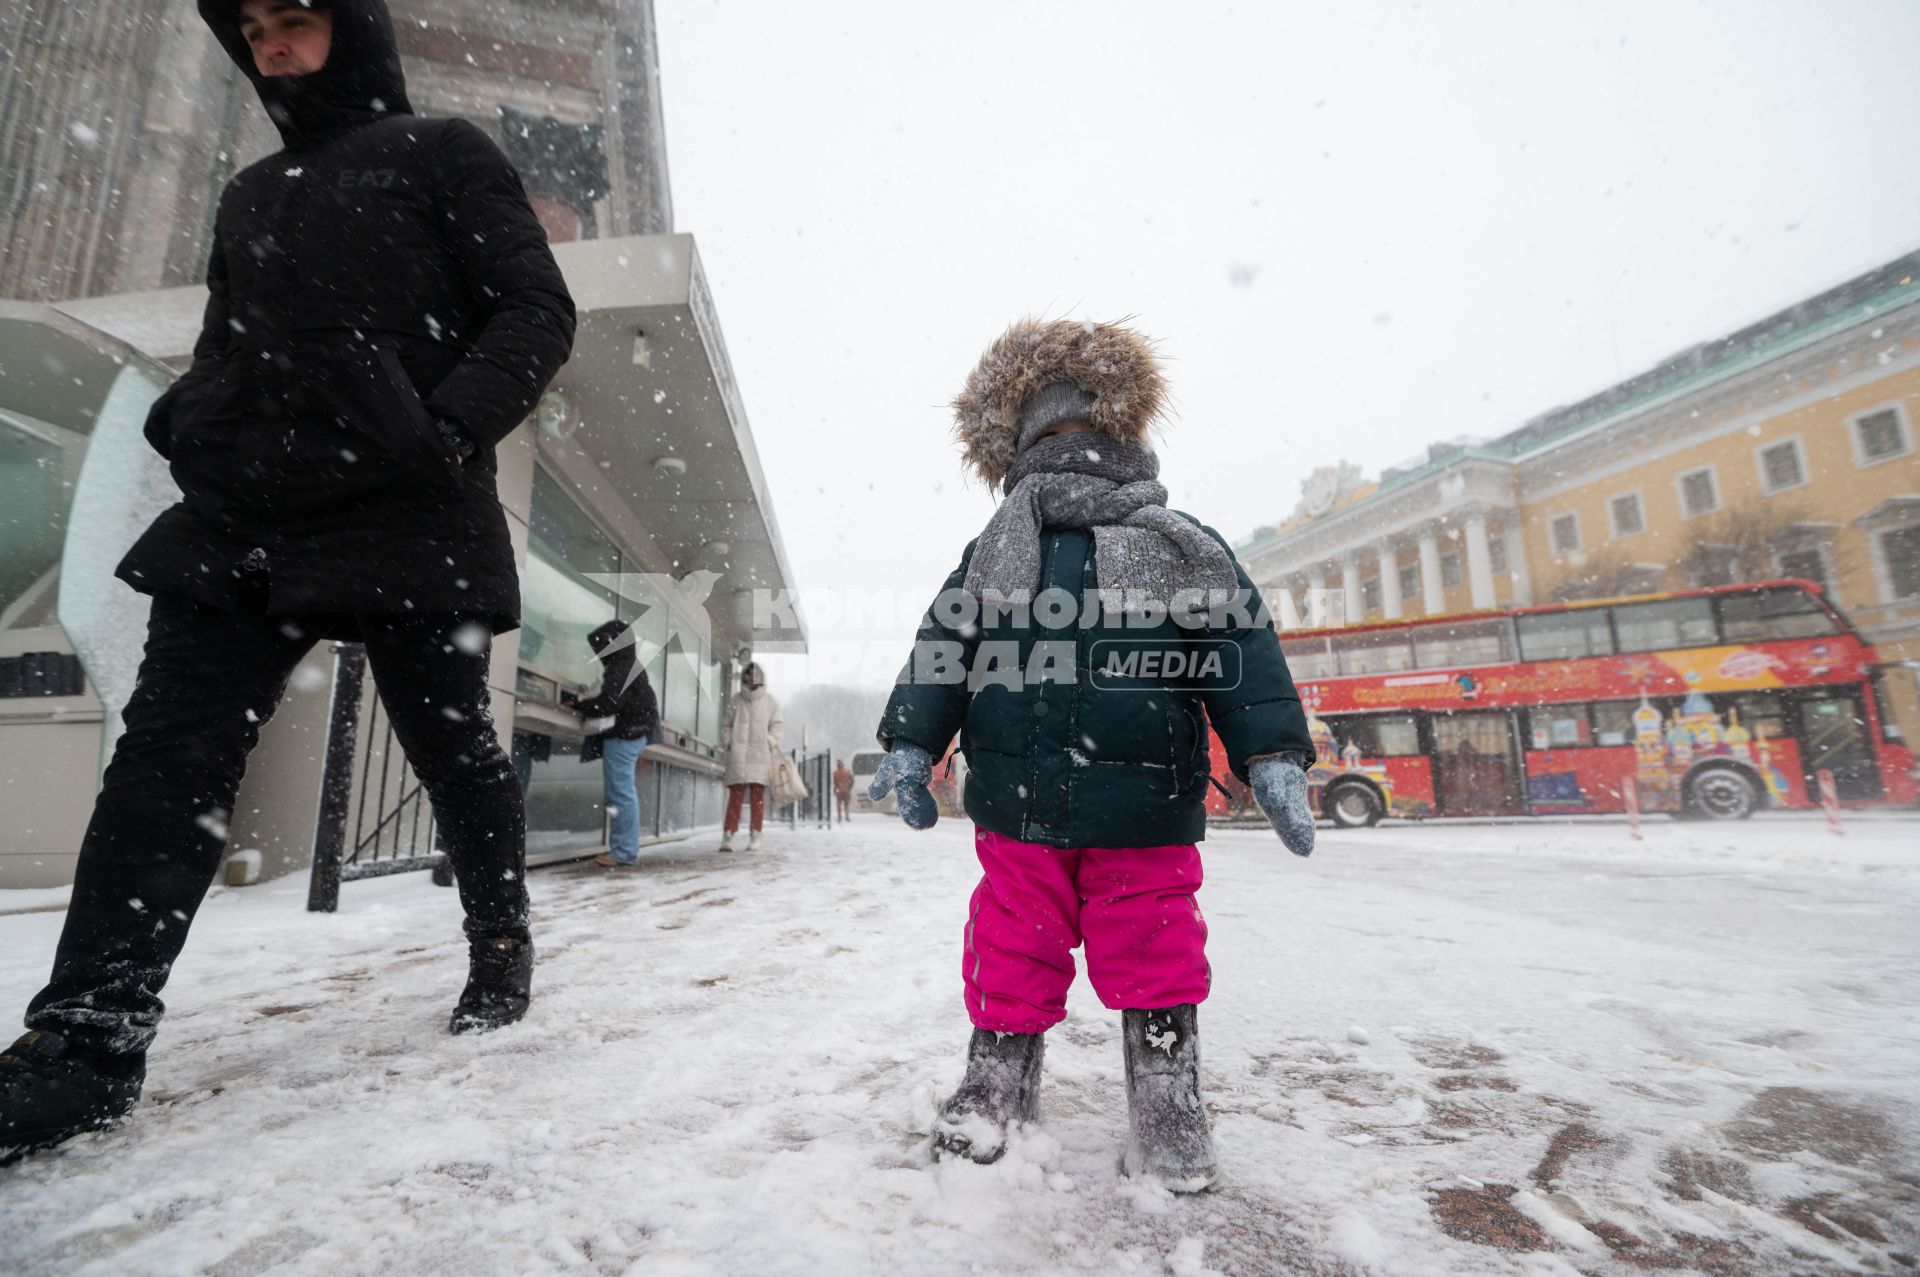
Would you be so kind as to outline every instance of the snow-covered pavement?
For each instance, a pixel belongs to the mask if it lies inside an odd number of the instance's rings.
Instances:
[[[145,1099],[129,1124],[0,1172],[0,1272],[27,1273],[755,1274],[1142,1273],[1908,1272],[1920,1247],[1920,926],[1920,820],[1860,820],[1835,839],[1815,820],[1780,817],[1727,827],[1651,822],[1640,845],[1619,824],[1402,827],[1323,833],[1310,862],[1254,830],[1219,833],[1206,844],[1215,995],[1201,1012],[1204,1070],[1224,1172],[1217,1192],[1186,1200],[1122,1181],[1115,1168],[1125,1122],[1117,1018],[1077,985],[1069,1019],[1051,1038],[1042,1125],[995,1167],[929,1163],[925,1133],[938,1097],[958,1079],[968,1030],[959,998],[959,941],[972,870],[970,827],[951,820],[922,836],[874,815],[841,832],[772,830],[764,854],[718,856],[713,834],[650,853],[637,872],[563,868],[534,874],[540,964],[530,1019],[487,1038],[448,1038],[442,1023],[464,973],[456,897],[419,875],[347,885],[338,916],[304,915],[301,881],[215,894],[176,973]],[[60,913],[0,915],[0,1008],[14,1016],[45,975]]]

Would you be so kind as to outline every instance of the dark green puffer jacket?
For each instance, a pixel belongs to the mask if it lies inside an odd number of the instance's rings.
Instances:
[[[1135,847],[1186,844],[1204,839],[1209,756],[1203,711],[1225,746],[1230,767],[1244,781],[1251,757],[1288,750],[1314,755],[1302,708],[1270,621],[1252,625],[1231,617],[1219,628],[1185,630],[1168,619],[1149,629],[1079,606],[1097,586],[1093,536],[1085,530],[1043,531],[1041,594],[1055,587],[1069,594],[1080,612],[1069,627],[1014,626],[1005,618],[962,634],[929,611],[916,635],[916,649],[890,699],[876,735],[884,748],[896,740],[917,744],[938,760],[957,731],[968,766],[964,809],[976,825],[1019,840],[1063,847]],[[1131,674],[1094,673],[1135,652],[1196,653],[1220,650],[1227,664],[1238,663],[1238,678],[1194,680],[1151,676],[1137,663]],[[935,682],[916,675],[915,662],[931,645],[963,653],[967,669],[998,651],[1019,687],[988,679],[970,694],[966,681]],[[962,590],[974,546],[970,543],[942,591]],[[1035,659],[1039,642],[1052,642],[1056,662]],[[1236,577],[1251,601],[1254,587],[1236,560]]]

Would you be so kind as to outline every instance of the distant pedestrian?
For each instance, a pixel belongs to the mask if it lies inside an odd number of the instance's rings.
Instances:
[[[576,708],[590,732],[582,752],[583,760],[602,759],[603,795],[609,818],[609,850],[595,858],[595,863],[608,868],[630,867],[638,862],[639,815],[636,770],[647,743],[658,734],[657,699],[645,669],[638,666],[629,627],[618,621],[609,621],[589,634],[588,641],[604,666],[600,693],[579,702]]]
[[[847,823],[850,819],[850,807],[855,778],[843,759],[836,761],[836,768],[833,774],[833,785],[836,802],[837,820],[842,823]]]
[[[728,750],[724,778],[729,794],[719,851],[733,852],[733,838],[738,829],[743,803],[750,803],[750,834],[747,850],[760,850],[767,789],[772,777],[774,755],[780,750],[783,722],[778,701],[765,688],[765,675],[757,663],[748,663],[740,674],[740,689],[730,701],[724,735]]]

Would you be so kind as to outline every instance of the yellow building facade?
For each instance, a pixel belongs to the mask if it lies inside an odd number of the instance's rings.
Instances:
[[[1817,581],[1887,661],[1917,663],[1881,684],[1908,741],[1920,740],[1920,702],[1912,673],[1920,667],[1920,254],[1915,252],[1572,405],[1544,414],[1497,438],[1446,443],[1366,484],[1352,466],[1315,474],[1293,516],[1237,548],[1257,584],[1299,599],[1299,623],[1369,622],[1780,577]]]

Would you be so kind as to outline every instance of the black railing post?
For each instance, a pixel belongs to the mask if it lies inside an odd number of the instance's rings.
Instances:
[[[814,792],[820,795],[819,814],[821,827],[831,829],[834,815],[833,798],[831,791],[832,772],[831,768],[832,754],[830,750],[822,753],[816,763],[816,771],[818,779]]]
[[[365,647],[355,643],[338,643],[333,646],[335,665],[319,811],[316,822],[307,909],[311,911],[332,912],[337,909],[346,841],[346,830],[365,666]]]

